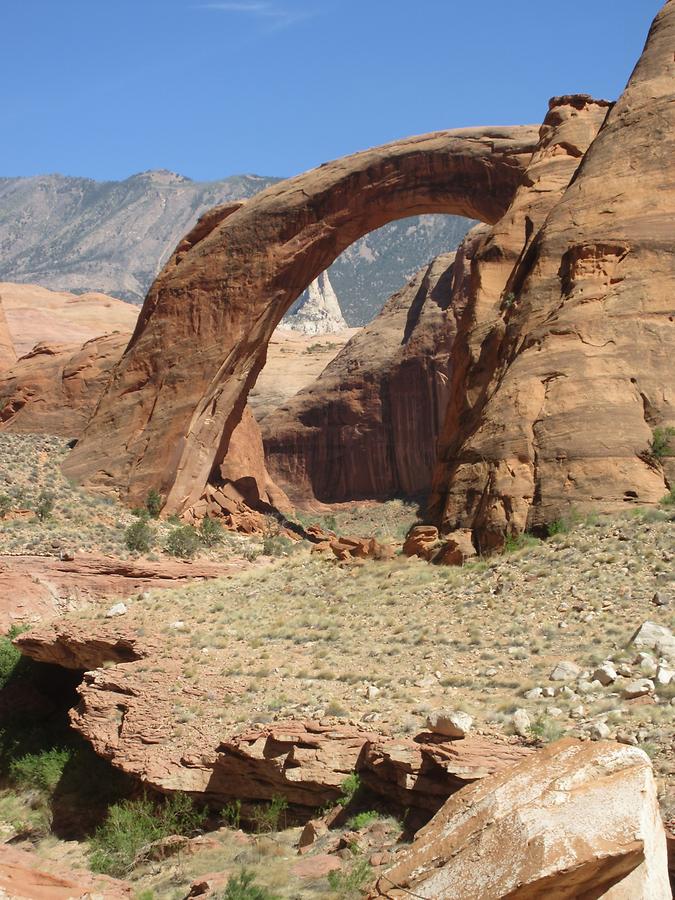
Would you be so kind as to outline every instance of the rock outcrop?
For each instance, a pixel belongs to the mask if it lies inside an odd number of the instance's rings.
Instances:
[[[506,211],[537,142],[537,128],[523,127],[441,132],[405,140],[339,160],[270,188],[243,204],[220,208],[182,241],[149,292],[134,335],[88,428],[63,468],[69,477],[91,488],[118,492],[124,500],[135,504],[153,487],[166,497],[165,512],[182,512],[200,500],[217,458],[225,458],[233,431],[242,417],[246,396],[264,363],[266,344],[286,311],[308,285],[356,238],[394,219],[425,212],[447,212],[494,222]]]
[[[131,900],[133,893],[131,885],[119,880],[85,871],[79,871],[50,863],[35,853],[0,843],[0,896],[9,900],[92,900],[96,898],[103,900]]]
[[[451,798],[415,839],[409,851],[378,879],[377,887],[370,897],[403,898],[411,895],[444,900],[497,900],[506,898],[571,900],[584,897],[617,900],[670,900],[665,834],[659,811],[655,781],[648,757],[639,749],[611,743],[584,743],[565,738],[516,766],[484,779]]]
[[[319,335],[340,333],[346,331],[349,327],[343,316],[338,299],[331,283],[327,272],[323,272],[319,277],[312,282],[300,298],[292,312],[286,315],[282,321],[281,326],[309,335]]]
[[[439,257],[413,277],[412,281],[390,299],[373,322],[356,335],[315,381],[264,420],[262,427],[266,461],[273,478],[298,505],[317,499],[327,503],[363,498],[378,498],[426,493],[430,487],[437,440],[449,398],[450,357],[459,311],[450,306],[454,253]]]
[[[79,346],[95,338],[115,332],[129,334],[133,331],[139,312],[138,307],[101,293],[92,292],[79,294],[50,290],[40,285],[0,282],[0,297],[6,313],[7,324],[18,356],[22,356],[30,352],[36,344]]]
[[[121,333],[95,338],[78,347],[40,343],[18,361],[0,377],[0,429],[21,432],[39,432],[71,438],[79,437],[92,414],[109,379],[112,368],[117,364],[129,340],[130,334]]]
[[[617,509],[627,502],[656,503],[674,480],[673,461],[661,463],[649,452],[653,427],[675,425],[675,393],[671,376],[675,339],[672,287],[675,276],[675,234],[672,225],[675,203],[675,105],[672,101],[674,85],[675,3],[668,1],[654,22],[644,52],[619,102],[612,108],[564,194],[542,221],[527,225],[532,235],[512,270],[492,292],[492,302],[500,296],[505,320],[485,328],[478,341],[469,331],[462,335],[448,416],[442,434],[429,516],[445,533],[469,527],[481,552],[503,545],[505,533],[541,527],[574,511]],[[582,156],[575,141],[571,146],[558,145],[557,153]]]

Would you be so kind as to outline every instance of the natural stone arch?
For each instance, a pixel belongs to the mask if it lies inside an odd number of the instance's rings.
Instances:
[[[117,491],[125,501],[139,503],[153,487],[166,497],[165,512],[182,512],[200,498],[215,464],[225,456],[233,430],[242,418],[248,393],[265,362],[267,345],[273,330],[298,296],[342,251],[361,236],[393,220],[428,213],[456,214],[494,224],[506,211],[538,140],[538,126],[448,130],[406,139],[340,159],[268,188],[248,202],[217,208],[208,213],[178,247],[150,289],[133,336],[84,435],[64,466],[65,474],[88,487]]]

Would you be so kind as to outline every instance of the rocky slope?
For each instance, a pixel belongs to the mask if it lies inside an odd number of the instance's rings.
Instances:
[[[4,305],[2,300],[2,296],[0,293],[0,373],[13,364],[16,359],[16,352],[12,336],[8,326]]]
[[[675,109],[672,98],[674,84],[675,2],[668,0],[653,24],[644,52],[619,102],[613,107],[570,184],[516,264],[491,294],[493,305],[500,297],[504,321],[493,324],[479,342],[467,328],[458,354],[465,360],[456,370],[452,402],[441,441],[430,513],[444,531],[471,528],[476,545],[483,551],[503,543],[505,534],[547,524],[572,510],[616,508],[627,502],[657,502],[675,481],[674,459],[660,460],[650,451],[654,428],[675,425],[672,361],[675,344],[672,286],[675,275],[675,248],[672,221],[675,208],[675,173],[670,163],[675,153]]]
[[[199,182],[162,170],[140,173],[120,182],[97,182],[90,179],[48,175],[25,178],[0,178],[0,278],[10,281],[33,282],[53,289],[80,292],[99,291],[139,304],[182,235],[188,231],[200,215],[215,205],[251,196],[279,179],[244,175],[213,182]],[[470,224],[454,216],[421,216],[392,224],[357,241],[332,267],[331,274],[350,326],[362,326],[375,315],[391,292],[399,288],[419,267],[440,252],[455,248]]]
[[[324,272],[316,279],[310,285],[289,312],[282,320],[281,326],[293,330],[310,335],[334,334],[348,330],[348,326],[343,316],[339,302],[329,278],[328,272]]]
[[[266,460],[271,474],[294,502],[301,504],[317,499],[327,503],[355,499],[421,494],[429,489],[438,435],[448,401],[449,361],[458,312],[450,307],[453,254],[440,257],[416,275],[408,285],[389,300],[374,321],[358,333],[314,381],[264,420],[263,431]]]

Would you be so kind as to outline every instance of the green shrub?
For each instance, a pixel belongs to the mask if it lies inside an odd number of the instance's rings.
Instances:
[[[562,735],[564,730],[561,724],[543,715],[537,718],[530,726],[529,730],[532,736],[546,743],[552,742],[558,740]]]
[[[0,691],[7,684],[12,677],[18,664],[22,658],[20,651],[14,646],[12,642],[15,637],[20,633],[22,629],[16,626],[12,626],[8,633],[0,638]]]
[[[9,777],[20,788],[31,788],[43,791],[50,795],[54,792],[62,777],[65,768],[72,758],[72,750],[62,747],[49,749],[40,752],[27,754],[11,762],[9,766]]]
[[[675,505],[675,487],[670,489],[669,493],[664,496],[660,501],[660,505]]]
[[[37,504],[35,508],[36,517],[42,522],[51,517],[55,505],[54,496],[50,493],[46,491],[42,491],[39,495],[37,500]]]
[[[146,553],[150,550],[154,543],[155,537],[155,531],[144,519],[140,519],[133,523],[126,529],[124,538],[126,547],[133,552]]]
[[[328,875],[328,883],[332,890],[336,891],[341,898],[356,898],[362,896],[363,890],[371,878],[371,867],[366,859],[362,858],[356,861],[349,869],[332,871]]]
[[[512,553],[521,550],[537,546],[539,543],[538,539],[532,535],[527,533],[522,533],[515,535],[507,535],[505,539],[504,549],[504,553]]]
[[[252,818],[258,832],[271,832],[279,829],[282,815],[287,808],[288,804],[286,798],[276,795],[268,805],[262,805],[253,810],[252,814]]]
[[[280,900],[279,895],[273,894],[265,888],[255,885],[253,873],[243,869],[237,876],[233,875],[229,877],[224,893],[221,894],[221,900]]]
[[[361,786],[361,779],[357,772],[351,774],[343,780],[340,786],[341,796],[338,800],[338,804],[344,807],[348,806],[360,790]]]
[[[199,536],[193,527],[188,525],[184,525],[175,528],[170,532],[165,545],[166,551],[173,556],[184,559],[190,559],[194,557],[200,546]]]
[[[200,524],[199,531],[199,538],[202,544],[207,547],[211,547],[215,546],[223,541],[223,530],[220,522],[215,519],[209,518],[204,518]]]
[[[658,427],[653,429],[652,438],[650,445],[650,449],[653,457],[657,459],[661,459],[675,455],[675,427]]]
[[[91,841],[90,867],[94,871],[118,877],[128,874],[137,862],[141,861],[146,851],[152,843],[174,834],[191,835],[203,826],[206,814],[196,809],[188,796],[183,794],[177,794],[158,806],[148,799],[126,800],[110,806],[105,821],[96,831]]]
[[[263,540],[262,551],[263,555],[277,557],[281,557],[287,554],[293,547],[293,541],[283,535],[266,535]]]
[[[151,489],[146,497],[145,506],[148,513],[153,519],[158,519],[163,505],[163,499],[157,490]]]
[[[241,816],[241,801],[237,799],[225,805],[221,810],[221,815],[226,824],[230,827],[238,830],[240,828]]]
[[[353,830],[358,830],[365,827],[375,821],[380,817],[378,812],[373,810],[361,812],[350,818],[347,822],[348,827]]]
[[[0,494],[0,519],[4,519],[11,508],[12,504],[12,499],[9,495],[5,494]]]

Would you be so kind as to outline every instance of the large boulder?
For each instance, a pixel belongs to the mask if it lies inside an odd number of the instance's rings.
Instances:
[[[412,895],[440,900],[537,900],[574,900],[599,897],[615,900],[670,900],[665,833],[659,811],[655,781],[648,756],[640,749],[607,742],[585,743],[565,738],[517,765],[487,778],[453,796],[415,839],[408,852],[380,878],[371,897],[404,898]]]

